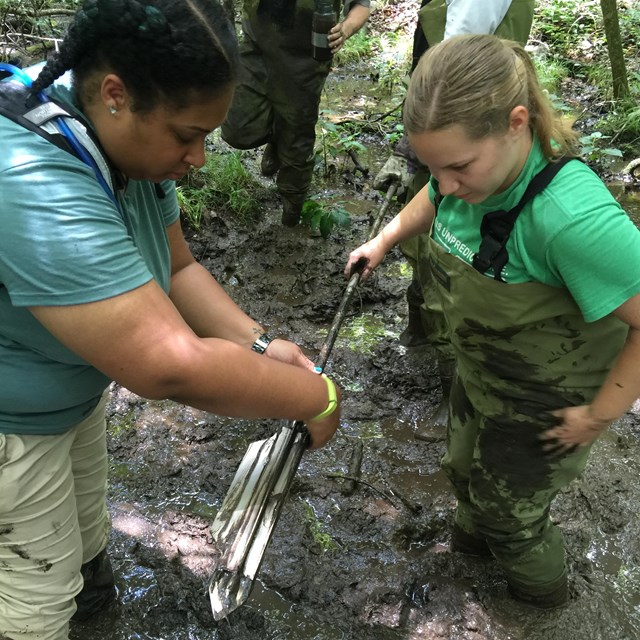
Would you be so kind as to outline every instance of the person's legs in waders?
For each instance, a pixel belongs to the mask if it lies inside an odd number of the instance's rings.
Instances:
[[[458,501],[452,538],[452,550],[480,555],[490,550],[505,571],[510,594],[517,600],[539,608],[553,608],[565,604],[569,598],[563,536],[549,518],[550,503],[559,491],[583,471],[590,449],[582,447],[574,453],[555,458],[544,453],[539,435],[554,423],[553,416],[548,419],[501,416],[499,421],[485,418],[476,409],[467,389],[456,376],[451,393],[451,411],[447,440],[447,451],[441,464],[452,483]]]
[[[438,375],[440,382],[442,394],[440,403],[431,416],[427,428],[434,427],[444,428],[447,424],[448,415],[449,395],[452,379],[455,369],[455,359],[449,341],[445,318],[441,306],[435,293],[428,261],[428,244],[422,234],[399,244],[400,248],[412,270],[412,280],[406,291],[408,310],[408,324],[400,336],[400,343],[409,348],[426,345],[431,345],[436,351]],[[416,174],[410,187],[407,191],[407,202],[426,185],[429,179],[429,173],[427,167],[421,167]],[[420,429],[416,434],[417,439],[424,435]]]
[[[243,34],[239,44],[240,60],[239,82],[235,90],[231,106],[221,127],[221,136],[228,144],[237,149],[252,149],[266,144],[262,166],[263,174],[271,176],[277,172],[277,157],[274,152],[272,142],[274,122],[273,109],[268,96],[268,72],[265,58],[261,49],[252,37],[249,23],[243,19]]]
[[[310,50],[304,48],[299,51],[277,51],[277,64],[281,70],[285,63],[288,73],[279,72],[272,80],[270,95],[274,110],[274,147],[279,168],[275,182],[283,204],[282,224],[293,227],[298,224],[304,202],[311,184],[314,166],[315,129],[318,118],[321,94],[329,69],[329,62],[321,63],[312,59]]]
[[[296,30],[277,27],[267,21],[256,18],[255,22],[243,22],[243,37],[240,49],[241,59],[241,77],[230,109],[222,126],[222,138],[233,147],[242,149],[253,148],[266,144],[261,167],[263,174],[276,176],[276,186],[282,202],[282,223],[287,226],[296,226],[311,183],[314,165],[315,128],[318,116],[321,93],[330,68],[330,62],[319,62],[312,59],[310,34],[300,26]]]

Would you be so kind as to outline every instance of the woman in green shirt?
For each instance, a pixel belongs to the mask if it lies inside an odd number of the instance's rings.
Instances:
[[[404,112],[405,127],[416,155],[430,170],[432,179],[376,237],[350,254],[347,272],[360,260],[367,261],[362,274],[367,277],[395,244],[426,231],[418,256],[419,269],[432,274],[451,335],[457,370],[451,393],[447,448],[443,463],[457,498],[452,550],[494,556],[503,567],[512,596],[542,609],[561,605],[569,598],[562,534],[548,517],[553,497],[583,470],[592,442],[640,396],[640,234],[597,176],[576,158],[577,136],[549,103],[538,82],[531,60],[520,45],[491,35],[456,36],[428,50],[412,75]]]

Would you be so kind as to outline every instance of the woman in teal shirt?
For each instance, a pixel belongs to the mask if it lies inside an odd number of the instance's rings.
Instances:
[[[105,389],[112,380],[147,398],[170,398],[219,415],[305,420],[314,448],[327,443],[339,425],[339,399],[331,401],[335,385],[313,372],[313,365],[293,342],[268,338],[262,326],[242,311],[191,254],[181,231],[174,182],[191,168],[204,165],[204,139],[223,121],[235,87],[238,58],[234,31],[215,0],[88,0],[75,16],[63,43],[31,84],[31,77],[20,70],[0,84],[0,94],[22,95],[29,108],[60,109],[73,116],[30,129],[8,117],[0,117],[0,357],[0,637],[66,640],[70,617],[87,617],[114,595],[113,577],[105,550],[109,528],[106,498]],[[68,143],[80,143],[84,160],[50,142],[62,138]]]

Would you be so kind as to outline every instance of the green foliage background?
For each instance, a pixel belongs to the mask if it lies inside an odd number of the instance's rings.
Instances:
[[[627,101],[613,101],[612,82],[602,14],[599,0],[538,0],[529,45],[541,79],[555,105],[575,118],[577,128],[581,131],[584,158],[599,170],[607,170],[612,160],[640,155],[640,3],[636,0],[616,0],[631,95]],[[345,170],[349,157],[364,151],[363,138],[372,134],[391,149],[403,132],[400,114],[405,91],[418,3],[381,0],[367,27],[348,41],[336,57],[335,68],[366,65],[372,76],[371,94],[392,97],[398,104],[391,112],[360,120],[336,123],[321,118],[318,124],[317,171],[326,181],[333,178],[333,172]],[[0,60],[15,62],[24,66],[43,59],[52,51],[81,0],[0,0]],[[210,159],[205,168],[188,176],[180,185],[180,199],[187,221],[196,229],[206,208],[224,208],[249,223],[260,209],[260,185],[244,171],[240,155],[232,154],[216,160]],[[347,224],[348,216],[340,206],[311,200],[305,205],[304,220],[326,238],[336,226]],[[407,13],[403,28],[390,29],[382,16],[393,15],[394,11]],[[240,11],[241,0],[235,0],[236,13]]]

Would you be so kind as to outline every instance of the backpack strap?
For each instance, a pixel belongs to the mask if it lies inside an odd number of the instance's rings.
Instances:
[[[33,109],[37,109],[36,105],[40,104],[34,96],[30,95],[24,85],[16,81],[6,80],[0,84],[0,115],[12,120],[27,129],[43,137],[53,144],[73,154],[71,147],[59,132],[53,133],[42,128],[40,123],[24,116]],[[42,104],[52,104],[56,104],[52,102]]]
[[[22,81],[7,79],[0,83],[0,115],[4,116],[46,139],[50,143],[77,157],[94,170],[98,181],[112,201],[118,206],[115,194],[116,184],[122,182],[108,161],[99,144],[92,134],[90,126],[79,115],[70,113],[64,105],[49,97],[45,102],[39,101]]]
[[[564,156],[555,162],[547,164],[531,181],[521,199],[515,207],[508,211],[501,210],[485,214],[481,224],[481,242],[479,250],[473,257],[472,264],[477,271],[484,274],[489,268],[493,269],[495,279],[504,282],[501,276],[502,270],[509,260],[506,245],[518,217],[525,205],[546,188],[564,165],[576,158]]]

